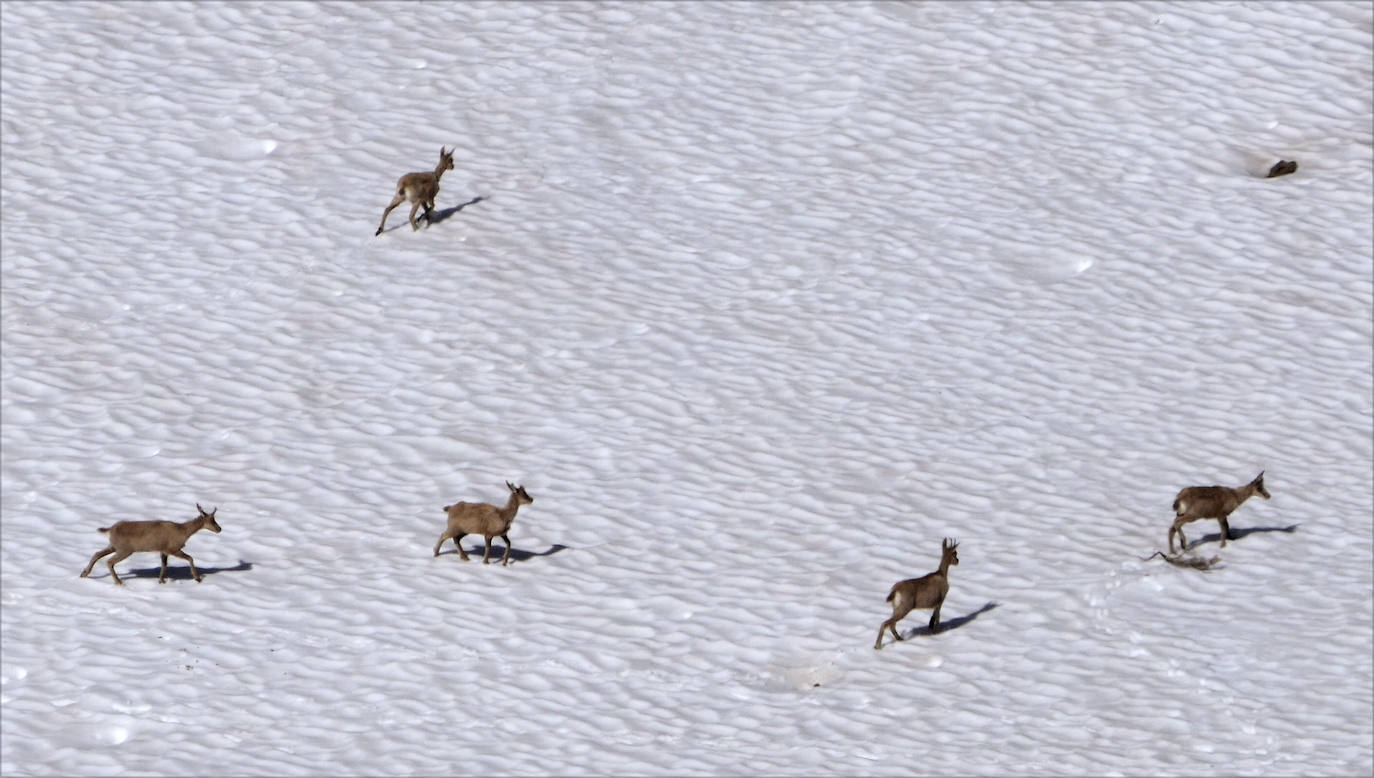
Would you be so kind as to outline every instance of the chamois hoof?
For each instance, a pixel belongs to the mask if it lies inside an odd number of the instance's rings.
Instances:
[[[378,236],[382,234],[383,228],[379,227],[373,235]]]

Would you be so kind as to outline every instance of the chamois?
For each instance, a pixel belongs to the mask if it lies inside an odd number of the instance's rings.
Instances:
[[[416,211],[423,206],[425,219],[429,224],[435,199],[439,190],[439,181],[444,171],[454,169],[453,154],[456,150],[447,151],[441,146],[440,161],[433,172],[417,172],[407,173],[398,179],[394,198],[385,210],[380,224],[375,235],[381,235],[387,217],[392,210],[407,199],[413,204],[408,219],[414,231],[419,229],[416,219]]]
[[[218,534],[222,530],[215,518],[216,508],[207,513],[197,502],[198,518],[181,523],[163,520],[137,521],[119,521],[109,527],[99,528],[100,532],[107,533],[109,545],[92,556],[80,577],[87,578],[97,560],[111,553],[116,555],[107,563],[115,584],[124,585],[114,569],[116,564],[136,552],[159,552],[161,556],[161,569],[158,583],[165,583],[168,555],[184,559],[189,563],[193,579],[198,582],[202,580],[190,555],[183,552],[183,547],[191,536],[204,527]]]
[[[896,640],[903,640],[895,628],[895,624],[915,608],[934,608],[929,624],[931,632],[938,632],[940,609],[949,589],[948,575],[949,567],[958,564],[957,542],[947,538],[942,541],[942,554],[938,571],[918,578],[903,580],[893,585],[886,599],[893,607],[892,616],[880,626],[874,648],[880,651],[884,630],[889,629]]]
[[[1231,537],[1228,522],[1229,515],[1251,496],[1257,494],[1266,499],[1271,498],[1263,483],[1264,472],[1262,470],[1257,477],[1246,485],[1236,488],[1217,486],[1196,486],[1183,488],[1172,503],[1176,516],[1168,535],[1170,553],[1174,552],[1174,534],[1178,535],[1182,549],[1187,549],[1187,541],[1181,526],[1195,520],[1213,518],[1218,520],[1220,528],[1220,544],[1223,548]]]
[[[509,499],[503,509],[490,504],[461,502],[444,507],[447,517],[447,525],[434,549],[434,556],[438,556],[444,542],[452,537],[463,562],[470,559],[461,546],[461,539],[467,534],[481,534],[485,540],[483,563],[488,564],[492,538],[499,535],[506,545],[502,566],[508,566],[511,550],[511,543],[507,534],[520,506],[533,503],[533,499],[522,486],[514,486],[507,480],[506,485],[510,491]]]

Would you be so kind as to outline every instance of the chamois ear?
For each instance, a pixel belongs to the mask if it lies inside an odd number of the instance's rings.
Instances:
[[[505,484],[512,493],[518,491],[517,487],[513,485],[508,481],[506,481]]]

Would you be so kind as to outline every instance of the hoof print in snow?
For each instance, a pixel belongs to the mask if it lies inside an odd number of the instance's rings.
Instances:
[[[1266,178],[1272,178],[1293,173],[1297,170],[1298,165],[1296,161],[1284,160],[1280,160],[1271,167]]]

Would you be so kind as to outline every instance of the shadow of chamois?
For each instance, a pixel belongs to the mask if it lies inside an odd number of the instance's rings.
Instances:
[[[478,196],[466,202],[446,209],[434,208],[428,217],[422,214],[417,214],[417,223],[424,222],[427,227],[440,222],[457,213],[467,206],[483,201],[488,198],[482,196]],[[378,235],[385,234],[409,225],[408,219],[403,219],[398,223],[393,223],[393,226],[377,233]]]
[[[1267,527],[1231,528],[1229,541],[1237,541],[1251,534],[1273,532],[1294,533],[1301,524],[1293,524],[1286,527]],[[1219,530],[1192,541],[1182,550],[1189,550],[1203,543],[1219,542],[1222,537]]]
[[[512,546],[510,553],[510,560],[514,562],[525,561],[535,557],[542,557],[552,555],[568,548],[562,544],[554,544],[548,549],[541,552],[526,551]],[[485,543],[479,535],[475,544],[470,545],[466,550],[470,557],[476,556],[472,561],[479,561],[485,547]],[[505,553],[505,546],[498,542],[493,542],[489,560],[492,564],[499,564],[502,557]],[[440,551],[439,557],[449,555],[458,555],[458,551],[446,542],[446,548]],[[472,538],[469,534],[464,540]]]
[[[967,615],[950,619],[942,620],[939,625],[939,632],[944,632],[961,627],[971,622],[983,613],[991,611],[1000,605],[994,601],[989,601],[977,610]],[[917,627],[907,634],[904,639],[924,635],[937,634],[932,632],[928,624]]]
[[[475,204],[482,201],[487,198],[482,196],[478,196],[466,202],[446,209],[434,209],[428,219],[428,223],[432,225],[443,221],[457,213],[469,205]]]
[[[174,580],[192,580],[189,564],[182,560],[172,557],[168,561],[168,565],[166,577],[169,581]],[[237,565],[230,567],[210,567],[198,564],[197,569],[203,577],[225,572],[237,572],[252,571],[253,563],[240,559]],[[121,577],[127,578],[131,576],[135,578],[158,578],[161,569],[160,563],[152,566],[136,568],[121,573]]]

